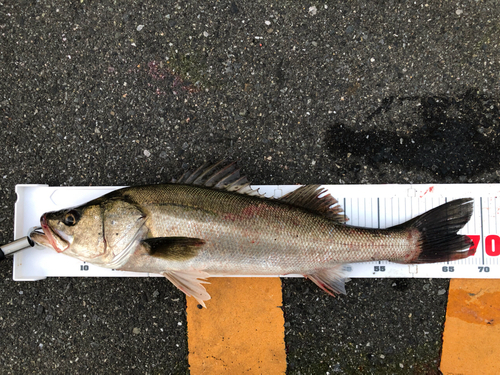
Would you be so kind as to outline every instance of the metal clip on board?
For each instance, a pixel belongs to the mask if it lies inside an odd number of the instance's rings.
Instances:
[[[6,259],[7,256],[10,255],[27,248],[33,247],[35,244],[31,239],[29,236],[27,236],[16,240],[10,243],[0,246],[0,261]]]

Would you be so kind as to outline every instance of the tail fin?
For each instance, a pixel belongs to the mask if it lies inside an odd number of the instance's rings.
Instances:
[[[451,201],[435,208],[407,222],[390,229],[405,229],[414,228],[419,230],[420,234],[420,252],[417,258],[408,263],[430,263],[452,261],[462,259],[474,255],[473,242],[470,238],[464,235],[458,235],[457,233],[471,218],[473,211],[473,201],[470,197]]]

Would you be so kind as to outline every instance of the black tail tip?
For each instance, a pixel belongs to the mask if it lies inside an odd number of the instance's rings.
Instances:
[[[460,235],[456,233],[465,226],[472,216],[473,210],[473,198],[464,198],[448,202],[425,213],[412,220],[411,226],[419,230],[421,235],[420,240],[420,255],[411,263],[430,263],[452,261],[463,259],[475,254],[475,247],[472,239],[465,235]]]
[[[421,246],[422,250],[418,258],[414,263],[430,263],[454,261],[467,258],[474,255],[476,251],[473,241],[468,236],[462,235],[455,235],[452,237],[444,238],[441,244],[437,245],[428,240],[423,242]]]

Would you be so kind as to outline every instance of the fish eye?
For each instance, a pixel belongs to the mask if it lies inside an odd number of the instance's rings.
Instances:
[[[63,222],[66,226],[74,226],[78,222],[79,216],[77,212],[74,210],[70,210],[72,211],[67,212],[64,217]]]

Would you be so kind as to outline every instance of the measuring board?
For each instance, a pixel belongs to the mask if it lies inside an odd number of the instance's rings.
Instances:
[[[459,233],[468,235],[473,241],[476,247],[475,255],[466,259],[443,263],[409,265],[392,263],[385,261],[349,264],[346,268],[348,277],[410,277],[443,278],[457,277],[464,278],[500,278],[500,218],[500,202],[497,198],[500,194],[500,184],[453,184],[415,185],[323,185],[339,202],[349,220],[348,225],[375,228],[385,228],[402,223],[445,202],[459,198],[470,197],[474,199],[474,212],[470,221]],[[82,204],[121,187],[50,187],[46,185],[16,185],[16,192],[18,197],[15,207],[15,220],[14,235],[16,239],[27,235],[32,227],[40,226],[39,219],[44,212],[57,210]],[[52,276],[71,277],[75,276],[114,277],[137,277],[160,276],[154,274],[117,271],[98,267],[58,253],[50,249],[35,247],[14,254],[13,279],[17,281],[37,280]],[[300,185],[255,185],[265,196],[278,198],[296,189]]]

